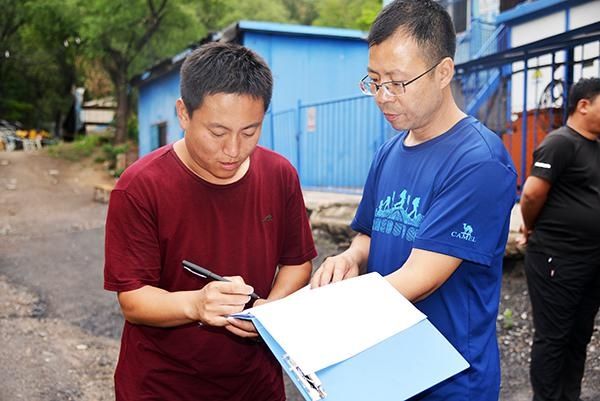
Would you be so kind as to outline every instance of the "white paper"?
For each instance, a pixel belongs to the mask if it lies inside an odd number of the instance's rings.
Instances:
[[[307,373],[313,373],[351,357],[408,328],[427,317],[398,292],[379,273],[372,273],[311,290],[307,287],[283,299],[259,306],[243,312],[254,315],[291,358]]]

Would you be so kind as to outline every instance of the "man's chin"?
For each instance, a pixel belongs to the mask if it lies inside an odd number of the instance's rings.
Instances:
[[[406,131],[411,129],[410,124],[409,124],[405,121],[402,122],[398,121],[392,121],[394,122],[390,122],[390,124],[394,130],[399,131]]]

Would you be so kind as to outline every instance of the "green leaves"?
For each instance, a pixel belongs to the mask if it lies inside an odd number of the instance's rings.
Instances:
[[[322,0],[315,3],[318,17],[314,22],[315,25],[351,28],[363,30],[368,30],[370,25],[373,21],[381,8],[381,0]]]
[[[119,102],[116,125],[118,134],[124,138],[130,111],[130,79],[157,62],[180,52],[189,45],[200,40],[210,32],[221,30],[241,19],[353,28],[366,30],[381,7],[381,0],[115,0],[0,0],[0,119],[19,120],[28,128],[44,128],[53,132],[52,125],[59,127],[72,104],[71,89],[76,86],[86,86],[86,96],[99,97],[111,95]]]

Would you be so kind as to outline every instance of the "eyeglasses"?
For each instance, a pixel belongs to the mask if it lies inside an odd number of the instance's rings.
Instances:
[[[359,87],[362,93],[369,96],[375,96],[381,87],[386,95],[396,97],[403,95],[406,91],[406,86],[416,81],[430,72],[440,64],[441,60],[424,72],[411,80],[405,81],[388,81],[378,84],[371,79],[367,74],[359,83]]]

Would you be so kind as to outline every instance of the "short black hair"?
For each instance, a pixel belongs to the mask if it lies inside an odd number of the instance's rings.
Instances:
[[[575,112],[578,102],[583,99],[586,99],[593,103],[594,98],[600,94],[600,78],[582,78],[576,83],[572,86],[569,92],[568,105],[568,114],[571,115]]]
[[[263,100],[265,112],[268,108],[271,100],[273,83],[272,73],[266,63],[258,54],[243,46],[234,43],[212,42],[200,46],[187,56],[181,68],[180,90],[182,99],[190,116],[202,103],[205,96],[220,93],[225,93],[246,95]]]
[[[380,44],[400,30],[412,38],[421,49],[426,60],[435,63],[446,57],[454,58],[456,47],[456,35],[451,17],[443,6],[433,0],[396,0],[387,5],[378,15],[372,25],[367,39],[369,47]]]

